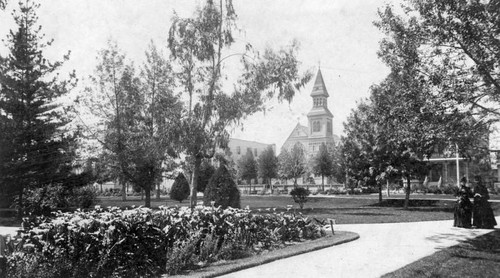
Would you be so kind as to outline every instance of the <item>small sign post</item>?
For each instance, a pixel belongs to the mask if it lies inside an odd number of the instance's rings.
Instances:
[[[329,223],[330,223],[332,233],[334,236],[334,230],[333,225],[336,224],[336,220],[334,219],[328,218]]]

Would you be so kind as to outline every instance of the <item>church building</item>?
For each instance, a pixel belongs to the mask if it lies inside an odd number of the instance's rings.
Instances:
[[[319,148],[322,143],[329,144],[337,144],[339,141],[339,137],[333,133],[332,123],[333,115],[328,108],[328,100],[329,95],[322,76],[321,69],[319,69],[316,77],[312,91],[310,95],[312,99],[313,107],[307,115],[309,127],[305,126],[298,123],[285,142],[282,148],[286,149],[290,151],[296,143],[300,143],[305,151],[308,157],[313,157],[318,152]]]

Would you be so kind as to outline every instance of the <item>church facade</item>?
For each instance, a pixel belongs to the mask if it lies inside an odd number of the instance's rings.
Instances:
[[[339,137],[333,133],[333,124],[332,126],[333,115],[328,108],[328,99],[329,95],[322,76],[321,69],[319,69],[310,95],[312,99],[312,108],[307,115],[308,121],[308,126],[304,126],[298,123],[293,130],[283,145],[282,149],[286,149],[290,151],[296,143],[300,143],[309,158],[315,156],[317,153],[321,144],[337,144],[339,141]]]

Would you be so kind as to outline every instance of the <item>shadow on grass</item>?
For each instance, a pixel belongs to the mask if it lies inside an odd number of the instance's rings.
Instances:
[[[439,251],[430,256],[421,259],[391,273],[387,274],[381,277],[497,277],[500,272],[500,230],[497,229],[487,234],[479,236],[473,239],[462,240],[460,244]],[[442,240],[460,236],[460,235],[441,234],[441,235],[428,239],[435,240]],[[464,230],[470,233],[470,230]]]
[[[395,214],[382,213],[378,213],[362,212],[353,212],[351,213],[343,213],[346,215],[350,215],[367,216],[390,216]]]
[[[409,207],[427,207],[434,206],[438,205],[441,201],[440,200],[430,199],[410,199],[409,202]],[[382,201],[382,202],[370,205],[368,206],[383,207],[403,207],[404,205],[404,199],[386,199]]]

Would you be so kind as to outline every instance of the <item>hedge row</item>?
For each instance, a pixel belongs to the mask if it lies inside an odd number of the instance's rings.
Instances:
[[[299,241],[318,238],[326,234],[322,228],[308,219],[294,214],[284,213],[254,214],[247,210],[229,208],[225,209],[199,206],[193,210],[186,208],[170,208],[162,207],[156,211],[145,208],[122,210],[115,208],[104,209],[100,208],[88,212],[80,211],[73,213],[57,213],[55,218],[38,217],[25,221],[23,235],[16,247],[8,253],[8,277],[157,277],[163,274],[175,274],[220,260],[235,259],[259,253],[263,250],[277,248],[290,241]]]

